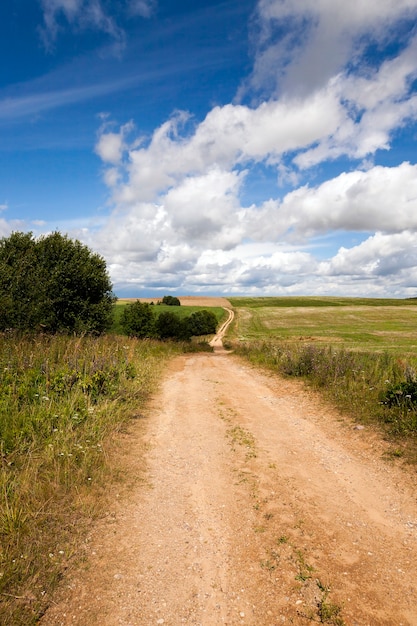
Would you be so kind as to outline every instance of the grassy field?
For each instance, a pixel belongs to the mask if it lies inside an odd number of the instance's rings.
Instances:
[[[236,308],[238,313],[231,337],[242,340],[278,339],[289,341],[298,341],[343,347],[351,349],[380,350],[404,355],[414,353],[417,347],[417,300],[360,299],[350,298],[287,298],[230,298],[231,304]]]

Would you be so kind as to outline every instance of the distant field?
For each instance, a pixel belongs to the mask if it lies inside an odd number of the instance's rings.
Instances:
[[[322,297],[284,297],[280,298],[230,298],[230,302],[237,312],[236,320],[232,333],[232,338],[242,340],[279,339],[302,342],[313,342],[338,345],[349,348],[407,353],[415,351],[417,347],[417,300],[412,299],[408,300]]]

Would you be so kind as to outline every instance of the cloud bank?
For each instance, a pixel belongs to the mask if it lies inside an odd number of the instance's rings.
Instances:
[[[85,224],[71,231],[105,256],[117,291],[135,293],[170,289],[181,293],[328,294],[391,296],[417,295],[417,164],[401,158],[384,165],[380,155],[389,155],[398,136],[405,128],[415,132],[417,120],[417,0],[296,0],[259,0],[251,24],[252,71],[241,85],[233,102],[211,108],[203,119],[196,120],[189,111],[176,111],[148,136],[140,132],[140,118],[117,126],[107,119],[98,132],[95,151],[102,163],[103,179],[108,189],[109,213],[97,226]],[[117,18],[101,0],[40,0],[44,16],[43,33],[45,44],[53,47],[63,29],[100,31],[122,47],[126,38]],[[120,6],[126,16],[150,17],[156,9],[153,0],[125,0]],[[275,192],[250,197],[251,183],[259,175],[275,180]],[[0,219],[1,232],[6,235],[11,225]]]
[[[257,35],[254,69],[244,88],[261,91],[267,83],[275,85],[267,97],[253,105],[235,103],[213,108],[201,122],[193,124],[188,113],[179,111],[147,137],[134,136],[133,126],[112,133],[102,129],[95,150],[102,160],[114,210],[106,227],[98,234],[96,242],[110,260],[116,284],[155,288],[168,285],[184,292],[200,290],[231,293],[334,293],[382,295],[413,295],[417,284],[417,165],[404,161],[390,167],[373,164],[378,151],[389,151],[396,132],[416,121],[417,38],[408,21],[417,15],[417,1],[345,2],[330,0],[303,0],[299,2],[262,0],[257,5]],[[255,165],[276,176],[277,182],[299,181],[282,196],[278,195],[246,206],[244,201],[246,183]],[[347,170],[317,184],[301,183],[313,170],[343,158],[348,165]],[[408,32],[391,54],[369,54],[370,46],[390,46],[400,30]],[[326,258],[339,233],[352,244],[348,247],[341,246]]]

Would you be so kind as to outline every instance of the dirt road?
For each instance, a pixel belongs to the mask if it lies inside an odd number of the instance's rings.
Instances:
[[[127,496],[116,498],[113,508],[87,541],[87,563],[65,581],[55,604],[40,623],[44,626],[75,624],[79,626],[228,625],[276,626],[286,624],[330,623],[352,626],[417,625],[417,507],[414,474],[407,473],[382,457],[387,445],[368,429],[356,430],[299,383],[259,373],[237,357],[218,350],[215,354],[187,355],[174,360],[146,419],[133,426],[128,440],[127,464],[136,481]]]

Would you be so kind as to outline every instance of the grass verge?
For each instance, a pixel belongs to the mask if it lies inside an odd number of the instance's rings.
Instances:
[[[383,426],[387,434],[400,444],[395,456],[407,455],[409,460],[417,461],[417,357],[404,359],[388,353],[356,351],[336,348],[332,346],[318,346],[314,344],[297,344],[293,342],[265,341],[239,343],[234,346],[235,352],[248,358],[252,363],[269,368],[286,376],[301,377],[314,387],[343,412],[362,424],[376,423]]]
[[[21,626],[36,624],[48,605],[52,591],[71,561],[79,539],[83,536],[88,525],[100,513],[110,481],[116,478],[112,464],[112,447],[118,433],[129,419],[141,412],[155,387],[166,359],[182,350],[181,344],[134,340],[123,337],[107,336],[99,338],[37,337],[22,338],[6,334],[0,337],[0,488],[1,496],[0,519],[0,623]]]

